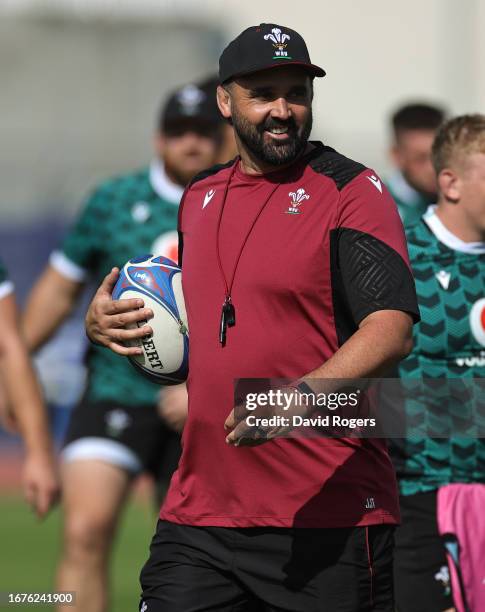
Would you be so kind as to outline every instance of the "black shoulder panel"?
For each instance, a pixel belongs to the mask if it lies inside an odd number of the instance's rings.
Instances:
[[[354,229],[346,228],[338,228],[330,231],[331,249],[331,272],[335,321],[339,343],[345,342],[357,329],[360,322],[371,313],[381,310],[399,310],[409,313],[416,323],[420,318],[414,282],[411,271],[399,253],[374,236]]]
[[[326,176],[334,181],[338,190],[342,189],[359,174],[365,170],[367,167],[360,163],[350,159],[342,155],[330,147],[324,146],[319,154],[309,162],[309,166],[316,172]]]
[[[188,186],[190,186],[208,177],[218,173],[218,172],[235,164],[236,158],[233,159],[223,164],[217,164],[209,168],[202,171],[193,177]]]

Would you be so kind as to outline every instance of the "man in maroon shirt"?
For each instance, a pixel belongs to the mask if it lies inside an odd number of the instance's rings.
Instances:
[[[194,179],[184,194],[179,213],[180,256],[190,333],[189,415],[183,434],[183,454],[161,512],[150,556],[142,572],[142,612],[170,611],[241,610],[335,611],[393,610],[392,575],[392,531],[399,518],[396,483],[384,440],[375,439],[275,438],[255,447],[232,408],[235,378],[298,378],[294,393],[309,391],[313,380],[377,377],[410,352],[412,322],[419,317],[402,226],[394,203],[375,172],[319,143],[308,141],[312,124],[313,78],[324,76],[324,71],[311,63],[305,43],[296,31],[270,23],[246,29],[225,49],[220,59],[219,109],[235,128],[239,157],[229,163],[209,169]],[[111,289],[119,271],[115,269],[103,282],[87,314],[87,328],[90,338],[124,355],[139,351],[122,343],[150,332],[149,327],[128,331],[122,327],[150,316],[137,300],[110,301]]]

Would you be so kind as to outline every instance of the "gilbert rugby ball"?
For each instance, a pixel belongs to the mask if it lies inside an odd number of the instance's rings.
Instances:
[[[186,380],[188,373],[188,360],[189,338],[186,312],[181,283],[181,269],[171,259],[161,256],[146,255],[129,260],[124,266],[112,293],[113,299],[125,299],[142,298],[146,308],[150,308],[155,316],[147,322],[143,321],[138,323],[139,328],[148,323],[154,332],[152,336],[134,341],[133,345],[140,346],[143,350],[143,355],[128,356],[132,364],[154,382],[163,385],[178,384]]]

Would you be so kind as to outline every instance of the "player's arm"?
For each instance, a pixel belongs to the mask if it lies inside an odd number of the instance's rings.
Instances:
[[[412,329],[413,321],[410,315],[404,312],[389,310],[369,314],[360,324],[358,329],[336,352],[332,357],[321,366],[302,377],[314,393],[330,393],[338,390],[340,379],[363,379],[382,376],[395,364],[408,355],[412,349]],[[233,445],[251,446],[261,444],[278,435],[275,429],[275,435],[255,440],[248,432],[251,428],[237,416],[237,412],[233,408],[224,424],[225,429],[230,432],[226,437],[226,443]]]
[[[412,349],[412,330],[413,318],[405,312],[390,310],[369,314],[360,324],[358,329],[336,352],[328,361],[318,368],[306,374],[303,378],[314,393],[328,393],[338,391],[341,379],[364,379],[382,376],[395,364],[408,355]],[[226,437],[226,442],[231,445],[252,446],[263,443],[288,431],[284,426],[279,433],[275,428],[273,435],[256,439],[247,433],[251,428],[236,415],[234,408],[224,423],[225,429],[230,432]],[[302,416],[306,416],[297,410],[296,413]]]
[[[109,185],[101,185],[88,197],[77,218],[64,239],[61,248],[52,253],[49,263],[36,283],[29,296],[22,321],[24,334],[29,347],[33,351],[41,347],[53,334],[74,309],[84,284],[91,274],[96,273],[100,261],[104,256],[107,239],[105,219],[109,218],[109,211],[112,204]]]
[[[369,378],[382,376],[394,365],[404,358],[411,352],[413,344],[412,337],[413,319],[408,313],[395,310],[384,310],[374,312],[361,321],[358,329],[325,364],[304,376],[308,378],[344,379],[351,378]]]
[[[22,319],[23,334],[30,350],[35,351],[48,341],[58,328],[74,309],[81,291],[84,285],[82,281],[68,276],[57,270],[53,265],[49,264],[35,284],[29,295]]]
[[[25,445],[26,456],[23,468],[23,485],[25,497],[40,516],[45,515],[53,505],[58,493],[58,483],[51,441],[48,428],[47,417],[40,388],[19,330],[18,314],[13,293],[0,299],[0,372],[12,414]]]
[[[420,319],[413,277],[409,264],[404,231],[395,204],[386,189],[372,172],[365,171],[342,190],[338,224],[331,236],[331,262],[336,324],[340,347],[326,363],[304,377],[311,378],[363,378],[381,376],[391,367],[409,354],[412,349],[412,324]]]

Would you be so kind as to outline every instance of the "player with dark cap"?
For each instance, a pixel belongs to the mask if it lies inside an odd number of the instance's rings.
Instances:
[[[232,410],[235,378],[297,379],[290,388],[296,397],[318,384],[316,380],[376,377],[410,352],[412,324],[419,316],[402,227],[395,205],[375,172],[318,142],[308,142],[312,123],[313,78],[324,76],[324,70],[311,62],[303,37],[293,30],[271,23],[247,28],[221,53],[218,101],[222,115],[233,123],[240,157],[196,176],[185,191],[179,214],[180,256],[190,332],[189,415],[184,429],[183,454],[162,508],[149,559],[141,573],[143,612],[234,610],[338,611],[393,610],[392,573],[393,526],[400,520],[395,478],[384,439],[264,438],[257,441],[246,435],[246,423]],[[139,349],[126,347],[123,342],[144,332],[122,330],[121,322],[142,320],[133,300],[112,301],[110,295],[119,271],[113,270],[104,280],[88,312],[86,322],[89,337],[121,354],[136,354]]]
[[[177,259],[177,217],[180,198],[187,183],[194,175],[215,162],[222,139],[222,119],[215,102],[215,90],[189,83],[173,93],[161,109],[155,136],[155,156],[150,167],[106,181],[93,191],[60,248],[51,255],[50,263],[32,290],[24,317],[25,336],[32,350],[38,349],[55,331],[74,308],[87,279],[98,281],[114,266],[119,266],[132,256],[151,252]],[[73,413],[62,453],[63,508],[64,512],[64,543],[57,584],[59,589],[77,591],[76,609],[80,612],[101,612],[107,609],[107,576],[109,555],[118,519],[134,476],[143,471],[151,472],[167,486],[180,454],[179,436],[164,424],[156,410],[158,386],[138,376],[126,361],[103,347],[92,346],[87,356],[88,384],[83,400]]]

